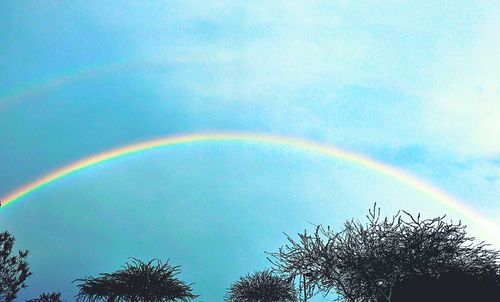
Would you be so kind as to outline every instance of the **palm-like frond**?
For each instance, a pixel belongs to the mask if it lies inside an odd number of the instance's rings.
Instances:
[[[290,281],[275,275],[270,270],[264,270],[266,271],[256,272],[251,275],[249,274],[241,278],[230,287],[226,296],[226,301],[231,302],[293,302],[296,298],[296,292],[292,282]]]
[[[93,302],[97,301],[120,302],[151,302],[190,301],[198,296],[192,293],[191,284],[187,284],[175,277],[180,271],[179,266],[172,266],[155,259],[145,262],[132,258],[131,263],[126,263],[121,270],[111,273],[101,273],[99,277],[88,277],[84,279],[74,280],[81,282],[78,286],[79,292],[77,296],[77,301],[84,301]]]

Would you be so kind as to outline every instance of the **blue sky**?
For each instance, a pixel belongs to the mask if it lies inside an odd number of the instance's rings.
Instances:
[[[130,143],[173,134],[212,131],[250,131],[297,137],[334,145],[396,167],[425,180],[465,202],[482,215],[500,224],[500,65],[500,9],[495,1],[374,1],[367,3],[353,1],[261,2],[204,1],[120,2],[83,1],[59,2],[28,1],[23,3],[5,2],[0,3],[0,147],[0,197],[53,170],[84,157]],[[34,274],[21,298],[29,298],[42,291],[62,291],[67,298],[74,294],[73,279],[118,268],[128,256],[159,257],[183,265],[183,277],[194,283],[203,301],[220,301],[226,287],[241,274],[267,266],[263,251],[275,249],[284,243],[281,231],[300,232],[312,220],[334,225],[357,215],[362,216],[375,200],[390,214],[394,209],[405,208],[430,214],[445,214],[447,209],[376,173],[344,163],[282,148],[226,143],[189,146],[126,158],[85,171],[53,184],[0,213],[1,226],[17,235],[19,247],[31,249]]]

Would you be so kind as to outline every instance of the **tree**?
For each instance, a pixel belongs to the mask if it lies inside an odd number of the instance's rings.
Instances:
[[[51,292],[53,293],[43,293],[37,298],[28,300],[25,302],[61,302],[64,300],[61,300],[61,293]]]
[[[190,301],[198,296],[192,293],[191,284],[187,284],[175,277],[180,271],[179,266],[172,266],[167,263],[163,263],[155,258],[146,263],[132,257],[131,263],[126,263],[121,270],[111,273],[101,273],[99,277],[90,277],[74,280],[81,282],[78,286],[79,291],[77,295],[77,301],[87,301],[91,302],[98,301],[121,302],[149,302]]]
[[[11,256],[13,246],[14,246],[15,239],[9,232],[0,233],[0,301],[4,301],[9,302],[15,299],[19,290],[27,287],[25,283],[26,279],[31,275],[27,261],[28,251],[18,251],[17,256]]]
[[[466,272],[452,271],[440,274],[437,278],[427,275],[417,276],[397,282],[393,288],[391,302],[419,302],[423,301],[430,302],[440,302],[444,301],[463,302],[475,301],[488,302],[498,302],[500,295],[500,277],[495,279],[491,278],[484,279]],[[379,298],[380,302],[386,301]]]
[[[460,222],[456,224],[444,222],[445,216],[432,219],[421,220],[419,214],[416,218],[403,210],[404,215],[399,212],[391,218],[380,219],[380,210],[374,206],[367,216],[368,222],[364,224],[355,220],[346,221],[341,232],[335,232],[329,227],[317,226],[312,234],[304,232],[297,241],[286,235],[288,244],[280,248],[278,252],[271,253],[269,258],[276,271],[291,278],[306,274],[309,276],[310,294],[321,291],[327,293],[334,289],[343,301],[393,301],[393,290],[408,280],[423,278],[438,278],[442,275],[452,272],[458,272],[472,276],[478,280],[496,280],[500,274],[500,256],[498,251],[488,249],[485,243],[476,243],[474,238],[466,236],[465,227]]]
[[[228,302],[292,302],[296,300],[296,292],[292,281],[290,281],[273,274],[270,270],[264,270],[264,271],[252,273],[242,277],[229,288],[225,300]]]

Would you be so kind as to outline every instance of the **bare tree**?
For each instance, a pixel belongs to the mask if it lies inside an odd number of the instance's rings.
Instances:
[[[14,247],[15,238],[7,232],[0,233],[0,301],[12,302],[15,299],[19,290],[27,287],[25,283],[26,279],[31,275],[27,261],[28,251],[18,251],[17,256],[11,256],[13,245]]]
[[[292,302],[296,300],[296,291],[292,282],[274,274],[269,270],[264,270],[266,271],[257,272],[242,277],[229,288],[225,300],[229,302]]]
[[[79,290],[77,297],[77,301],[86,301],[93,302],[98,301],[121,302],[158,302],[181,301],[189,301],[198,297],[192,293],[191,284],[187,284],[175,277],[180,271],[179,266],[173,266],[154,259],[146,263],[132,257],[132,263],[126,263],[121,270],[111,273],[101,273],[99,277],[88,277],[83,279],[74,280],[81,282],[78,286]]]
[[[278,252],[270,253],[269,259],[273,264],[274,270],[292,279],[307,273],[309,277],[309,294],[320,292],[328,293],[333,290],[338,294],[340,299],[348,302],[391,301],[395,284],[411,278],[426,276],[436,278],[447,272],[458,271],[484,279],[493,279],[500,275],[500,256],[498,251],[488,249],[485,243],[475,243],[474,238],[466,236],[465,227],[460,222],[456,224],[444,222],[444,217],[421,220],[419,215],[415,217],[405,211],[399,212],[391,218],[380,219],[380,210],[374,205],[367,216],[368,222],[364,224],[356,220],[346,221],[342,230],[336,233],[329,227],[317,226],[312,234],[306,231],[296,240],[287,235],[288,244],[280,248]]]

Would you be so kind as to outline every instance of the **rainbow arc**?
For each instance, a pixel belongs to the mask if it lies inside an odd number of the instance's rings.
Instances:
[[[251,133],[217,132],[213,133],[200,133],[172,136],[146,141],[114,149],[85,158],[52,172],[32,182],[25,185],[2,198],[2,209],[18,201],[40,189],[55,182],[60,179],[90,167],[102,164],[125,156],[149,151],[154,149],[186,144],[204,142],[221,142],[225,141],[246,142],[270,145],[279,145],[345,161],[377,172],[382,175],[394,179],[403,184],[408,186],[455,211],[464,217],[471,220],[483,229],[494,235],[500,233],[498,226],[480,215],[460,201],[426,182],[396,168],[361,155],[349,152],[330,145],[312,142],[307,140],[267,134]]]

